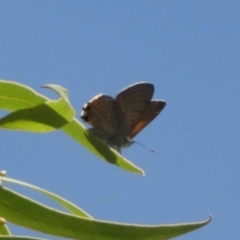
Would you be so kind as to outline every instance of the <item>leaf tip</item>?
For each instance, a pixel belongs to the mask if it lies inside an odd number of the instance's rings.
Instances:
[[[207,215],[208,217],[207,223],[211,222],[212,218],[212,215],[210,214]]]

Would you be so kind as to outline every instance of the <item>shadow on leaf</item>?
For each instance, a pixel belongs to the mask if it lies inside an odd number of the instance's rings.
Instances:
[[[0,127],[5,128],[17,130],[23,130],[37,132],[46,132],[53,131],[53,130],[61,128],[63,126],[68,123],[68,121],[58,113],[46,104],[44,103],[31,108],[28,108],[15,111],[0,119]]]

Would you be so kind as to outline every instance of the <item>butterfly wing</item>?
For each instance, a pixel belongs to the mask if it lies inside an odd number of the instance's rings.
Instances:
[[[141,116],[137,122],[132,129],[128,137],[131,139],[134,137],[145,127],[155,118],[156,118],[161,111],[162,111],[166,104],[166,102],[162,100],[154,100],[152,101],[151,101],[147,108]]]
[[[143,83],[138,83],[131,86],[123,90],[117,95],[116,100],[120,107],[125,119],[125,127],[127,130],[127,135],[126,137],[130,134],[135,127],[139,121],[139,120],[146,110],[151,102],[152,97],[154,92],[154,88],[153,84],[147,83],[141,82]]]
[[[121,126],[120,125],[121,121],[119,121],[119,114],[116,114],[120,111],[117,103],[116,105],[116,102],[112,97],[101,94],[100,94],[95,97],[91,99],[88,103],[85,104],[82,110],[81,117],[84,120],[89,123],[94,127],[99,128],[97,129],[102,129],[110,134],[116,133]]]

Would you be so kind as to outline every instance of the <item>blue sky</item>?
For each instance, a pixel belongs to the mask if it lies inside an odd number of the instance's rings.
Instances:
[[[68,89],[71,102],[78,118],[83,104],[98,93],[105,93],[114,96],[124,87],[142,80],[155,84],[154,98],[167,100],[167,106],[157,118],[137,136],[136,140],[157,151],[156,155],[135,144],[122,152],[124,156],[145,170],[145,178],[124,171],[97,158],[72,139],[60,131],[44,134],[38,134],[0,130],[0,149],[1,153],[0,168],[7,171],[9,177],[32,183],[62,196],[77,204],[98,219],[122,222],[148,224],[177,223],[204,220],[210,213],[214,218],[208,226],[178,238],[186,240],[219,239],[239,239],[240,204],[240,155],[239,151],[240,119],[239,105],[240,99],[240,29],[240,1],[109,1],[23,1],[0,1],[0,78],[19,82],[27,85],[51,98],[58,98],[53,92],[38,87],[50,83],[59,84]],[[26,229],[11,226],[14,234],[31,234],[37,236],[45,236]],[[25,189],[20,189],[21,192],[53,206],[48,200]]]

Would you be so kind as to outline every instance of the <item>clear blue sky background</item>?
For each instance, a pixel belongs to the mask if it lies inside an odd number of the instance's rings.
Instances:
[[[137,136],[136,140],[156,150],[156,155],[135,144],[123,151],[123,155],[145,170],[146,176],[142,177],[122,170],[99,159],[61,131],[44,134],[38,134],[0,130],[0,168],[8,171],[8,176],[31,183],[61,195],[80,206],[96,218],[106,220],[142,224],[154,224],[177,223],[204,220],[210,213],[214,218],[208,226],[178,238],[186,240],[219,239],[239,239],[240,205],[240,155],[239,151],[240,119],[239,105],[240,97],[240,1],[140,1],[18,1],[2,1],[0,5],[0,78],[21,82],[52,98],[58,97],[49,90],[38,88],[43,84],[54,83],[64,86],[69,90],[69,96],[78,118],[83,104],[95,95],[101,92],[115,96],[117,92],[130,84],[143,80],[153,83],[155,87],[154,97],[167,100],[167,105],[162,114]],[[11,226],[14,234],[44,235],[22,228],[16,228]],[[21,188],[21,192],[53,206],[50,202],[41,196]]]

